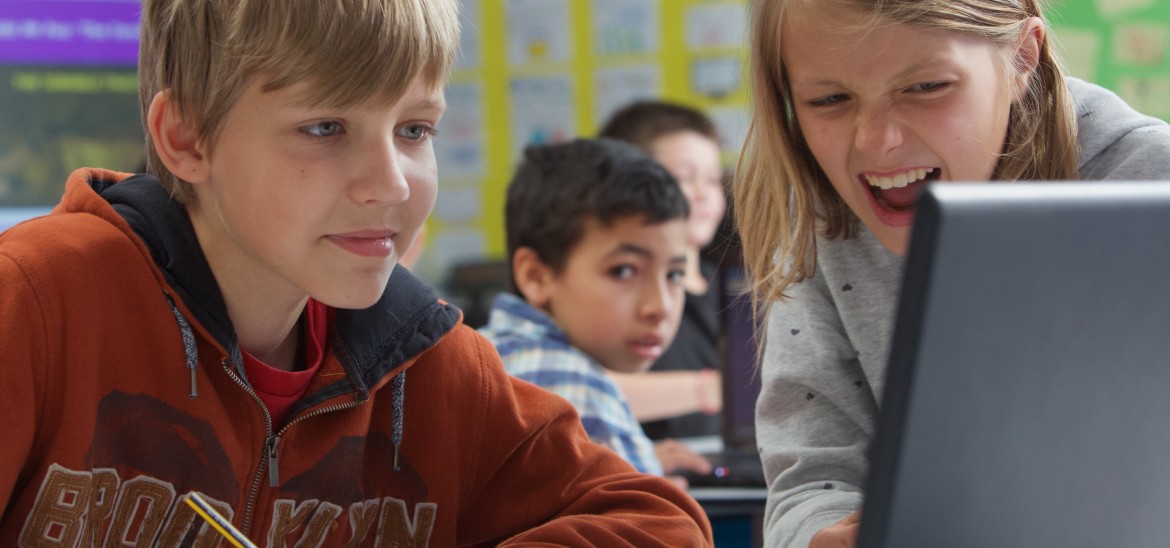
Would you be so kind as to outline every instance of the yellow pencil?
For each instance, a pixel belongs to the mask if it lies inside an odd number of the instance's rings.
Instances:
[[[236,548],[257,548],[254,544],[221,515],[197,493],[191,492],[186,500],[187,504],[193,508],[195,512],[204,519]]]

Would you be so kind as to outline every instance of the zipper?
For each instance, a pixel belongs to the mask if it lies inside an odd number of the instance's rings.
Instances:
[[[279,487],[279,481],[278,445],[280,440],[280,435],[268,436],[265,443],[265,453],[267,457],[269,483],[270,487]]]
[[[246,536],[251,529],[250,523],[255,502],[259,492],[261,479],[270,460],[275,468],[276,446],[280,436],[273,436],[272,420],[266,406],[253,389],[237,375],[226,358],[220,363],[230,378],[253,398],[261,408],[265,423],[265,456],[270,458],[261,458],[257,472],[250,486],[247,500],[243,509],[244,514],[241,524],[241,529]]]
[[[326,406],[296,417],[285,425],[279,432],[274,433],[271,416],[263,402],[252,388],[239,377],[232,369],[227,360],[222,360],[222,365],[231,379],[248,393],[259,404],[265,419],[265,435],[264,452],[250,487],[242,522],[242,531],[246,532],[250,530],[250,523],[256,500],[258,496],[262,480],[267,474],[270,487],[279,487],[279,464],[278,455],[279,443],[282,435],[289,427],[305,419],[336,411],[352,408],[365,404],[369,399]]]
[[[327,413],[356,407],[365,403],[367,400],[330,405],[296,417],[285,425],[277,434],[267,437],[265,444],[265,453],[267,458],[269,486],[275,488],[279,486],[278,445],[282,435],[290,426],[308,418],[318,416]]]

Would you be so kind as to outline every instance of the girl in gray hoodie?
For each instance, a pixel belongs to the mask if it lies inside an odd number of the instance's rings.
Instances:
[[[757,407],[757,437],[769,487],[764,537],[767,546],[852,546],[856,534],[870,444],[883,387],[896,298],[918,190],[931,181],[982,181],[1170,178],[1170,125],[1136,112],[1110,91],[1063,75],[1037,0],[891,0],[760,0],[755,3],[752,26],[751,71],[755,112],[734,185],[734,202],[755,304],[766,320],[762,365],[763,388]]]

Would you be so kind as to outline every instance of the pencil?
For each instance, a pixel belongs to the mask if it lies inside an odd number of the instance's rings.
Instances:
[[[186,501],[193,509],[236,548],[257,548],[254,544],[200,496],[195,492],[190,492]]]

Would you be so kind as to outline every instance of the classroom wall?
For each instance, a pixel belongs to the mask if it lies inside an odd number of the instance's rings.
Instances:
[[[451,266],[460,262],[502,257],[505,251],[503,216],[504,196],[510,175],[526,144],[564,141],[579,136],[593,136],[611,111],[637,98],[662,98],[697,107],[709,113],[725,134],[723,146],[730,166],[742,141],[747,121],[747,96],[744,78],[749,0],[463,0],[463,49],[446,95],[450,109],[442,121],[436,145],[441,181],[438,204],[430,222],[427,247],[415,271],[438,285]]]
[[[733,165],[748,122],[748,98],[744,78],[749,0],[463,0],[463,48],[447,94],[450,107],[436,144],[441,176],[439,203],[430,221],[426,250],[415,271],[435,285],[442,285],[452,264],[504,256],[503,199],[509,177],[524,144],[595,135],[599,123],[618,105],[639,97],[659,97],[708,110],[724,133],[725,164]],[[56,201],[65,175],[80,164],[129,170],[140,160],[141,134],[133,72],[137,0],[0,0],[0,218],[18,204],[40,210]],[[1048,13],[1059,50],[1070,73],[1113,89],[1138,109],[1170,121],[1170,0],[1050,0]],[[56,45],[49,38],[71,28],[73,38]]]
[[[658,97],[696,106],[709,112],[724,133],[725,164],[732,167],[747,126],[749,97],[745,85],[747,25],[751,0],[464,0],[464,48],[447,96],[451,107],[437,142],[441,181],[439,202],[431,221],[427,250],[415,271],[439,286],[451,266],[462,261],[499,258],[504,255],[503,201],[508,179],[524,144],[595,135],[599,123],[618,105],[638,97]],[[1069,73],[1112,89],[1141,111],[1170,121],[1170,0],[1048,0],[1047,15]]]
[[[1170,0],[1050,0],[1048,14],[1059,51],[1070,74],[1114,90],[1139,111],[1170,121]]]

